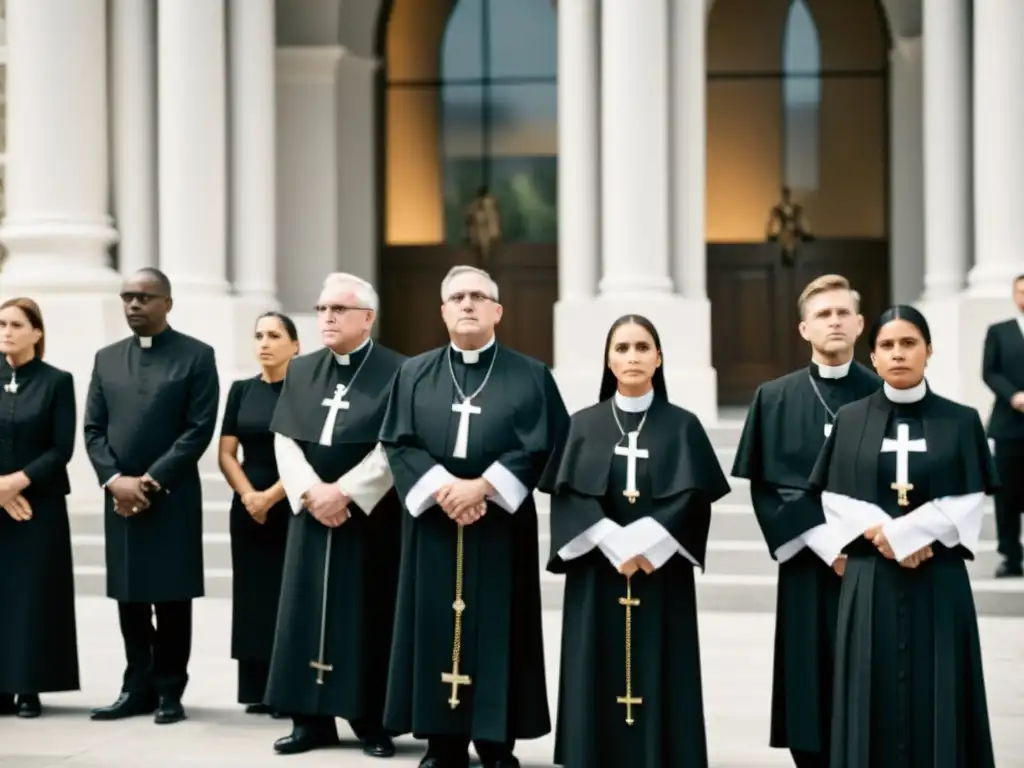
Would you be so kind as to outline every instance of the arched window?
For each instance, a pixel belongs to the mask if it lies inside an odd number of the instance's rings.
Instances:
[[[819,149],[819,113],[821,98],[821,54],[817,27],[805,0],[793,0],[788,10],[783,41],[783,89],[784,164],[783,183],[796,192],[812,192],[818,189]]]
[[[481,186],[499,203],[504,241],[556,242],[557,238],[556,184],[557,170],[557,22],[551,0],[456,0],[445,20],[446,4],[433,0],[397,0],[388,28],[387,239],[390,244],[464,241],[465,212]]]

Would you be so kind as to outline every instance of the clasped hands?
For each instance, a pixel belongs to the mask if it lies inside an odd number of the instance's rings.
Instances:
[[[140,477],[128,476],[123,475],[108,483],[107,488],[113,499],[113,508],[115,513],[125,518],[131,517],[149,508],[151,504],[148,494],[162,490],[161,485],[147,473]]]
[[[11,518],[19,522],[31,520],[33,516],[31,506],[21,493],[24,488],[16,473],[0,477],[0,506],[3,506]]]
[[[864,537],[872,542],[885,558],[895,560],[895,556],[881,525],[877,525],[865,530]],[[898,562],[901,566],[912,569],[918,567],[933,556],[933,551],[930,545],[926,545]]]
[[[300,498],[303,506],[317,520],[326,527],[337,528],[346,522],[351,516],[348,506],[351,500],[349,496],[343,492],[337,484],[331,483],[320,483],[307,490]]]
[[[269,510],[273,505],[273,500],[270,494],[267,490],[261,491],[252,490],[241,494],[240,499],[244,507],[253,520],[260,525],[265,524]]]
[[[475,479],[460,479],[442,486],[434,493],[434,498],[437,503],[450,519],[463,526],[473,524],[482,518],[486,513],[487,504],[486,500],[488,496],[494,492],[493,486],[483,477]]]

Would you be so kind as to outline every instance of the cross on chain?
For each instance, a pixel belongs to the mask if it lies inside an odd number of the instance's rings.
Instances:
[[[324,672],[329,672],[333,671],[333,665],[324,663],[321,661],[313,660],[309,662],[311,668],[317,670],[317,677],[316,682],[320,685],[324,685]]]
[[[638,442],[639,432],[632,431],[627,434],[628,443],[627,447],[616,446],[614,450],[615,455],[625,456],[627,460],[627,474],[626,487],[622,494],[628,498],[630,504],[634,504],[639,495],[636,485],[636,479],[637,459],[649,459],[649,453],[648,449],[638,449]]]
[[[333,441],[333,437],[337,416],[338,410],[347,410],[350,406],[350,402],[343,399],[347,389],[344,385],[338,384],[332,397],[323,399],[321,405],[329,409],[320,435],[319,444],[325,446],[331,446]]]
[[[452,404],[451,408],[453,412],[459,414],[459,420],[455,444],[452,456],[458,458],[466,458],[468,454],[469,418],[472,415],[478,415],[482,412],[480,407],[472,405],[471,398],[467,398],[460,404]]]
[[[451,672],[446,672],[441,674],[442,683],[451,684],[451,695],[448,701],[451,708],[454,709],[461,703],[458,697],[458,689],[460,685],[470,686],[472,682],[470,676],[459,673],[459,664],[455,663]]]
[[[921,453],[926,452],[926,441],[923,439],[909,440],[909,425],[902,423],[897,425],[897,436],[895,440],[885,438],[882,443],[881,452],[894,452],[896,456],[896,481],[889,486],[898,493],[898,505],[904,507],[910,505],[906,494],[915,487],[909,481],[909,453],[914,452]]]

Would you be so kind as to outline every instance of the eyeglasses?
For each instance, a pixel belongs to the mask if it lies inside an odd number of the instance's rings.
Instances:
[[[484,293],[479,291],[474,291],[470,292],[459,292],[449,295],[445,302],[452,304],[461,304],[467,295],[473,304],[479,304],[488,301],[495,301],[495,299]]]
[[[343,305],[328,305],[318,304],[314,306],[314,310],[319,314],[341,315],[351,311],[370,311],[369,308]]]
[[[126,304],[137,302],[144,305],[155,299],[163,299],[168,297],[157,294],[142,292],[122,292],[120,295],[121,300]]]

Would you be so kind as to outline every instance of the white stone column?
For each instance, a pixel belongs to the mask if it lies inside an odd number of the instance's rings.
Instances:
[[[673,115],[672,141],[673,176],[672,225],[674,272],[677,290],[690,300],[706,300],[706,226],[705,203],[706,173],[706,11],[703,4],[692,0],[672,0],[671,67]]]
[[[668,43],[669,35],[667,1],[601,0],[601,70],[602,260],[603,274],[599,287],[603,296],[666,294],[673,290],[669,272],[669,250]]]
[[[177,294],[226,294],[227,224],[226,57],[224,0],[161,0],[158,9],[159,183],[159,243],[161,268],[170,276]]]
[[[890,147],[889,200],[890,258],[891,298],[894,303],[911,303],[920,299],[924,288],[925,261],[924,218],[924,169],[922,120],[923,98],[923,45],[920,37],[895,38],[889,53],[889,115]]]
[[[229,30],[231,213],[231,248],[234,285],[237,293],[248,301],[261,303],[268,309],[277,307],[276,265],[275,26],[275,0],[229,0]]]
[[[157,236],[156,27],[155,4],[150,0],[110,0],[111,58],[111,146],[113,154],[113,190],[114,214],[119,232],[118,265],[122,275],[128,275],[143,267],[158,265]]]
[[[1024,3],[1013,0],[983,0],[974,4],[973,14],[974,34],[974,112],[973,116],[975,221],[975,264],[968,277],[970,296],[1007,299],[1013,278],[1024,270],[1024,120],[1024,10]]]
[[[0,237],[10,252],[0,280],[5,296],[13,293],[114,291],[120,277],[109,266],[108,248],[118,239],[108,211],[109,192],[107,119],[106,0],[7,0],[8,80],[6,210]]]
[[[926,300],[942,299],[956,294],[963,288],[972,244],[971,125],[971,92],[970,11],[968,0],[934,0],[923,4],[924,65],[923,70],[924,96],[923,117],[925,257],[924,296]]]
[[[600,105],[599,78],[600,73],[598,17],[601,5],[593,0],[560,0],[558,4],[558,129],[559,301],[568,301],[592,297],[596,290],[599,254],[600,200],[600,158],[599,135]]]

